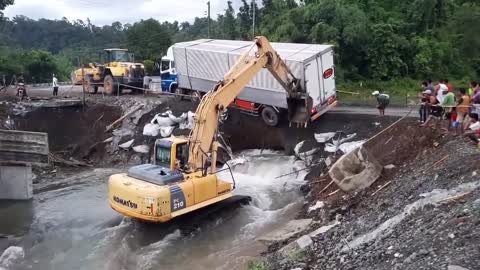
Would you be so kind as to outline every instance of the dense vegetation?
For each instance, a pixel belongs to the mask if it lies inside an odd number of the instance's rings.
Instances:
[[[257,0],[255,34],[264,35],[273,41],[334,44],[337,55],[337,75],[341,81],[375,80],[382,81],[403,78],[417,79],[426,77],[459,79],[476,78],[480,72],[480,41],[477,37],[480,27],[480,0],[304,0],[299,2],[294,0]],[[162,22],[152,19],[142,20],[131,25],[118,22],[102,27],[93,25],[88,21],[50,20],[44,19],[34,20],[21,16],[9,19],[5,17],[0,24],[0,74],[23,71],[36,80],[43,80],[46,71],[60,72],[62,77],[67,77],[70,71],[67,67],[98,60],[98,52],[105,47],[127,47],[136,53],[137,60],[157,60],[173,42],[204,38],[208,36],[208,19],[198,17],[191,22]],[[210,38],[252,40],[252,6],[250,1],[242,0],[242,4],[237,12],[229,1],[226,5],[225,12],[210,21]],[[0,11],[13,0],[0,0]]]

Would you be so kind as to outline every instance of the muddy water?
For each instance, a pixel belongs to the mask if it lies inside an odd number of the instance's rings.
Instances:
[[[236,194],[253,196],[251,205],[224,210],[208,216],[194,224],[180,224],[152,225],[142,224],[120,216],[108,207],[106,181],[108,175],[116,171],[108,169],[97,169],[66,180],[73,185],[64,188],[54,189],[37,194],[31,203],[13,203],[0,207],[0,234],[19,235],[15,245],[21,248],[10,248],[0,262],[0,268],[15,269],[245,269],[248,262],[266,247],[254,240],[258,237],[277,228],[290,219],[294,218],[302,203],[302,198],[298,191],[304,175],[294,175],[279,179],[275,177],[303,167],[301,162],[275,152],[248,151],[240,153],[231,163],[237,185]],[[221,172],[220,176],[225,179],[231,179],[229,172]]]

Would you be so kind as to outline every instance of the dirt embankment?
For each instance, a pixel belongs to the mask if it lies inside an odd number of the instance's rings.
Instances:
[[[93,146],[109,137],[105,132],[105,126],[111,123],[121,115],[121,111],[119,107],[100,104],[90,104],[84,108],[80,107],[56,108],[38,108],[23,115],[13,115],[16,129],[23,130],[48,133],[50,151],[55,154],[59,154],[66,157],[72,157],[76,159],[82,159],[90,157],[96,160],[103,158],[102,150],[91,154]]]
[[[294,256],[283,256],[278,250],[286,243],[279,243],[271,247],[270,253],[266,255],[269,269],[374,269],[447,269],[447,267],[461,266],[471,270],[477,269],[480,264],[480,251],[478,247],[480,236],[478,230],[480,223],[480,152],[467,139],[449,136],[444,137],[428,129],[419,128],[415,121],[404,121],[394,128],[380,135],[374,143],[367,143],[366,147],[378,158],[383,165],[395,165],[394,169],[384,169],[383,176],[369,188],[355,194],[348,194],[340,192],[330,195],[338,188],[334,185],[324,190],[329,181],[328,177],[312,177],[308,185],[310,190],[302,217],[312,218],[319,222],[311,227],[311,231],[325,225],[339,223],[326,232],[312,237],[313,243],[307,248]],[[325,206],[309,212],[308,208],[314,205],[319,201],[324,202]],[[296,235],[293,240],[302,235]]]

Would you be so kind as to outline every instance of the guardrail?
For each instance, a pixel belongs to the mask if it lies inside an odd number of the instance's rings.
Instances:
[[[11,130],[6,130],[0,129],[0,163],[16,165],[44,165],[49,163],[49,155],[48,134],[46,133]]]

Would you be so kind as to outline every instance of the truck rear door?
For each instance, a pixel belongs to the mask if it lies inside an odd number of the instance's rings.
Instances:
[[[331,50],[321,56],[321,73],[319,74],[322,79],[322,84],[324,100],[336,94],[335,77],[334,63],[334,59],[333,50]]]
[[[315,58],[305,65],[305,79],[306,89],[308,92],[313,101],[313,105],[314,107],[322,102],[323,98],[321,94],[321,90],[319,78],[318,76],[319,72],[319,67],[318,63],[317,58]]]

